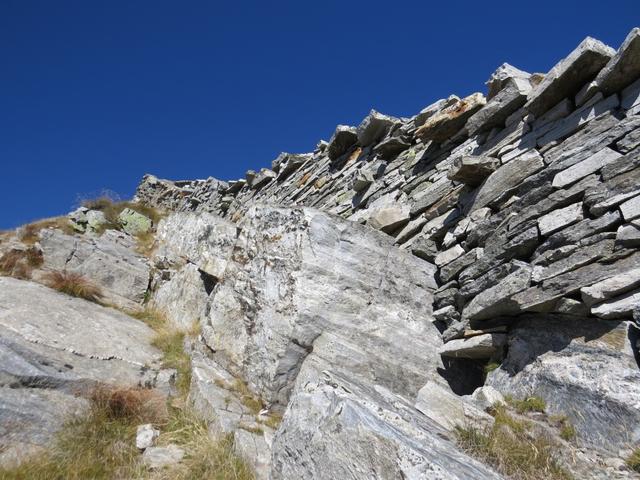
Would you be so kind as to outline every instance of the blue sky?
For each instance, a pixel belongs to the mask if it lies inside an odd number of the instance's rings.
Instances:
[[[493,70],[505,61],[525,70],[545,72],[589,34],[617,48],[631,28],[640,24],[639,0],[613,1],[460,2],[390,1],[251,2],[177,1],[0,0],[0,228],[9,228],[38,218],[67,213],[79,199],[109,188],[128,198],[145,172],[172,179],[217,177],[225,180],[241,177],[247,169],[265,166],[281,151],[310,152],[319,140],[329,138],[337,123],[357,125],[371,108],[396,116],[411,115],[435,100],[453,93],[461,95],[484,90],[484,83]]]

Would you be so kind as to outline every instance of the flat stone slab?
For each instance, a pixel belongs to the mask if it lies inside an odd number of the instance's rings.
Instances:
[[[506,342],[506,334],[498,333],[490,333],[467,338],[452,340],[441,347],[438,351],[439,354],[446,357],[476,359],[489,359],[499,354]]]

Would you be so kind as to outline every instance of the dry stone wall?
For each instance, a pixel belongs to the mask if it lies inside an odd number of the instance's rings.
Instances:
[[[617,51],[589,37],[545,75],[526,73],[505,63],[489,78],[487,96],[477,93],[462,99],[454,96],[433,103],[412,118],[396,118],[372,111],[358,127],[338,126],[329,142],[321,141],[312,154],[282,154],[267,168],[247,172],[245,179],[224,182],[214,179],[173,182],[146,175],[137,191],[137,200],[173,210],[213,212],[237,221],[250,206],[258,203],[311,206],[368,225],[393,236],[397,245],[438,266],[438,290],[434,305],[437,320],[447,341],[462,336],[467,328],[486,328],[511,321],[507,318],[524,312],[581,313],[603,318],[630,318],[637,299],[637,281],[629,280],[628,268],[640,265],[640,186],[640,29],[634,29]]]
[[[135,193],[137,201],[177,212],[159,226],[154,301],[182,323],[197,317],[204,327],[192,385],[193,402],[203,411],[213,410],[222,430],[249,435],[238,426],[250,416],[242,406],[229,407],[219,385],[239,377],[276,412],[284,412],[283,427],[261,438],[260,463],[271,478],[335,478],[339,474],[307,461],[309,455],[343,443],[330,435],[316,437],[317,444],[308,443],[313,428],[335,421],[329,407],[337,401],[351,413],[339,419],[345,428],[375,425],[381,443],[369,442],[373,451],[392,441],[404,447],[411,442],[389,418],[397,415],[415,426],[416,409],[440,425],[453,424],[447,417],[454,410],[466,417],[466,397],[480,385],[519,398],[537,394],[546,401],[548,414],[566,417],[576,429],[583,478],[615,478],[609,469],[599,477],[600,457],[623,458],[640,442],[640,379],[637,323],[640,317],[640,31],[635,28],[617,51],[589,37],[546,74],[529,74],[504,63],[489,77],[487,93],[438,100],[411,118],[396,118],[373,111],[356,127],[339,125],[329,142],[321,141],[312,154],[282,154],[269,166],[230,183],[213,179],[175,182],[146,175]],[[459,466],[467,460],[435,461],[430,454],[413,449],[411,454],[424,459],[412,477],[402,454],[379,466],[380,478],[430,478],[430,468],[451,472],[451,478],[491,478],[491,472],[470,473]],[[372,454],[364,448],[335,463],[337,469],[352,463],[360,468]],[[375,408],[393,403],[394,413],[372,421]],[[412,334],[410,318],[433,323]],[[390,284],[376,280],[377,263],[383,265]],[[409,353],[417,351],[431,358],[428,369]],[[367,307],[375,311],[370,323],[360,322]],[[416,281],[416,275],[427,270],[433,282]],[[499,366],[485,377],[482,368],[490,362]],[[357,401],[338,390],[362,392]],[[285,438],[300,451],[281,448]],[[371,299],[366,308],[358,304],[360,295]],[[415,408],[400,409],[403,401],[415,402]],[[205,293],[190,288],[204,282]],[[342,219],[380,230],[383,235]],[[322,270],[333,261],[336,272]],[[301,412],[315,412],[308,422]],[[397,375],[399,363],[410,366]]]

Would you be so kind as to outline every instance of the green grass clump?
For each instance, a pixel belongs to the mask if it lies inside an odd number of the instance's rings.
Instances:
[[[521,400],[516,400],[511,397],[505,397],[505,399],[509,405],[516,409],[517,412],[521,414],[529,412],[535,412],[544,413],[546,408],[546,402],[542,398],[535,396],[531,396]]]
[[[632,453],[626,460],[626,463],[627,467],[633,471],[640,473],[640,448],[636,448]]]
[[[144,322],[156,332],[151,344],[163,352],[163,357],[162,362],[163,368],[171,368],[177,371],[176,387],[180,393],[186,396],[190,387],[191,379],[191,364],[189,355],[184,349],[185,338],[190,337],[194,337],[198,335],[198,328],[196,323],[192,328],[188,330],[176,328],[171,325],[166,315],[160,310],[149,307],[137,312],[129,312],[129,315]]]
[[[566,441],[570,441],[576,438],[576,431],[574,426],[568,422],[564,422],[561,428],[560,427],[560,432],[559,434],[562,439]]]
[[[568,480],[572,478],[568,472],[562,468],[554,454],[556,447],[549,438],[533,432],[528,422],[519,420],[510,415],[504,406],[498,406],[492,410],[495,420],[493,426],[484,430],[477,429],[473,427],[456,427],[456,434],[459,445],[469,454],[490,465],[503,475],[516,480]]]

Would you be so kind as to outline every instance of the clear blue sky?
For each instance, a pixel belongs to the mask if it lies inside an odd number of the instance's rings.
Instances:
[[[241,177],[247,169],[267,166],[280,151],[311,152],[319,139],[328,139],[337,123],[357,125],[372,107],[394,116],[412,115],[436,99],[453,94],[463,95],[484,90],[484,80],[504,61],[528,71],[546,71],[589,34],[617,48],[630,29],[640,23],[640,0],[507,2],[351,1],[285,2],[122,0],[0,0],[0,228],[8,228],[39,218],[68,212],[79,197],[110,189],[128,198],[144,172],[171,179],[218,177],[225,180]]]

